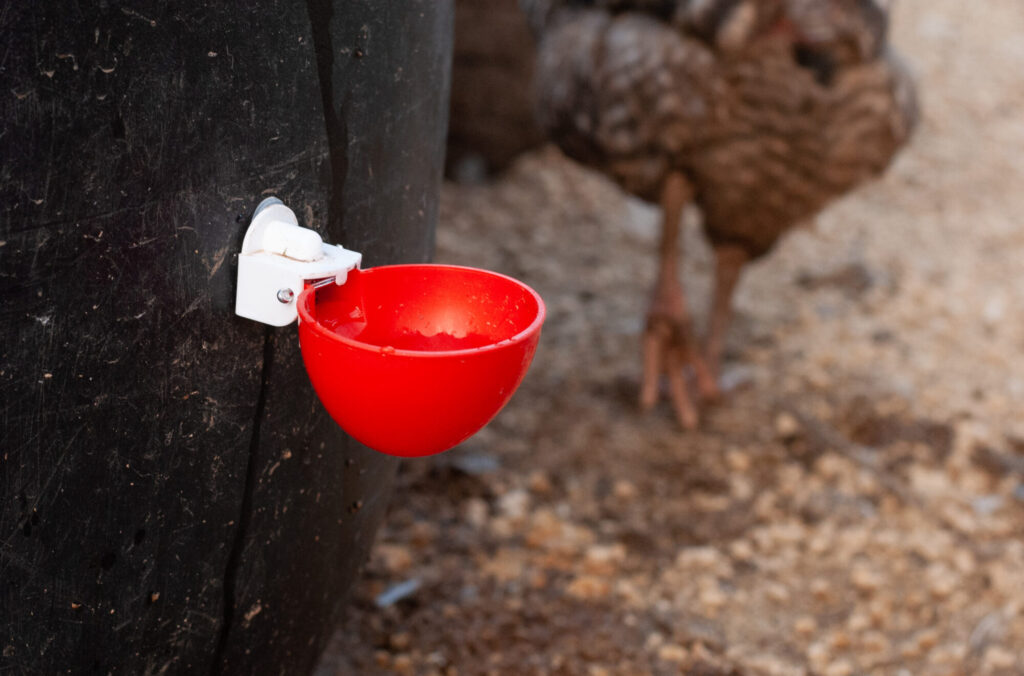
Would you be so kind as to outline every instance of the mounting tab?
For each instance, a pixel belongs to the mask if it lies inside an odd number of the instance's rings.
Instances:
[[[348,250],[341,246],[324,243],[320,235],[313,230],[299,226],[294,212],[274,196],[263,200],[256,209],[244,238],[238,266],[238,281],[235,313],[240,316],[274,326],[286,326],[297,319],[296,299],[307,282],[332,278],[337,285],[345,284],[349,271],[360,267],[362,254]]]

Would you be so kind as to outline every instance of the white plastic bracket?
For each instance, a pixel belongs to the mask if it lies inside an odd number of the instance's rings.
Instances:
[[[319,234],[310,229],[299,226],[294,212],[274,196],[262,201],[255,211],[244,238],[238,266],[238,281],[235,310],[237,315],[274,326],[286,326],[297,319],[297,298],[307,281],[333,278],[337,285],[345,284],[349,271],[360,267],[362,255],[339,246],[324,243]]]

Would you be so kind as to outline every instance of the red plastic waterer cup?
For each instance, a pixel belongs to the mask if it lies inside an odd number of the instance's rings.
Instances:
[[[523,379],[536,350],[545,313],[543,301],[535,291],[515,279],[489,271],[445,265],[416,264],[387,266],[351,271],[344,285],[329,284],[305,289],[298,298],[299,338],[304,362],[315,390],[333,419],[350,435],[370,448],[392,455],[408,457],[437,454],[462,442],[483,427],[506,404]]]

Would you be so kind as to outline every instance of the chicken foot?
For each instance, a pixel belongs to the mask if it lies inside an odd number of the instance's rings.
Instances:
[[[657,278],[647,318],[643,341],[643,372],[640,393],[640,405],[644,411],[654,406],[658,399],[660,375],[667,374],[670,400],[678,420],[684,429],[695,430],[700,418],[686,386],[684,367],[689,364],[694,370],[700,392],[705,396],[718,393],[717,384],[699,349],[678,270],[678,255],[681,217],[684,207],[693,198],[693,189],[681,173],[672,173],[665,180],[660,200],[663,213],[662,233]]]

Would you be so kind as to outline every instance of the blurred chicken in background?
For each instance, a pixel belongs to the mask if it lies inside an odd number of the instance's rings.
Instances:
[[[455,8],[455,40],[453,57],[450,108],[445,171],[448,177],[463,183],[478,182],[504,169],[521,153],[546,142],[545,136],[536,123],[531,88],[535,58],[534,40],[517,0],[457,0]]]
[[[640,404],[648,409],[658,401],[661,374],[667,374],[671,404],[682,427],[694,430],[700,419],[683,374],[687,364],[693,369],[700,397],[712,401],[719,396],[718,377],[734,288],[746,263],[768,252],[782,234],[840,196],[883,171],[910,136],[918,115],[912,77],[886,42],[888,6],[880,0],[520,0],[538,42],[535,82],[537,112],[542,127],[567,155],[610,176],[628,192],[661,206],[663,218],[657,277],[644,334]],[[700,209],[704,230],[714,249],[716,279],[705,341],[698,343],[677,268],[681,212],[691,201]]]

